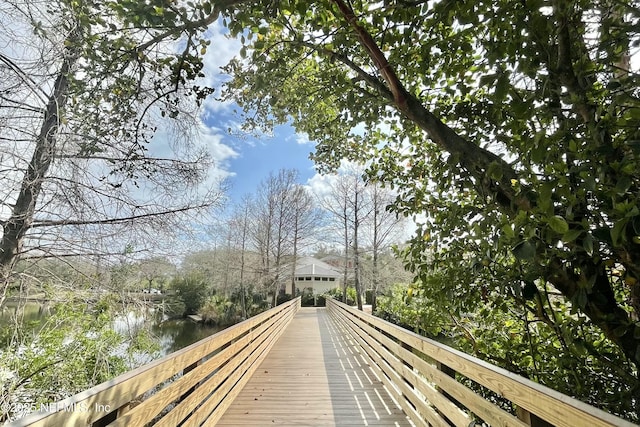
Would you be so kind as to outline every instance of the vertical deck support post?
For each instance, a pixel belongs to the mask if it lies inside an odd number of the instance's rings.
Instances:
[[[446,375],[454,379],[456,378],[456,371],[450,367],[438,361],[436,361],[435,365],[438,370],[442,372]],[[448,393],[440,388],[442,387],[437,386],[436,388],[440,394],[441,394],[453,403],[464,411],[465,409],[464,405],[461,404],[458,400],[454,398]],[[442,412],[438,410],[438,413],[445,418],[447,418],[447,414]]]
[[[442,363],[437,361],[436,364],[436,368],[443,373],[448,376],[455,379],[456,377],[456,371],[448,366]],[[442,394],[448,399],[460,406],[459,402],[452,398],[449,394],[444,391],[439,387],[437,387],[438,391]]]
[[[403,341],[399,341],[400,344],[402,348],[408,351],[413,353],[413,347]],[[405,401],[415,409],[413,410],[418,410],[408,397],[403,392],[402,396]],[[402,364],[404,365],[412,371],[414,367],[411,364],[404,360],[402,360]],[[410,383],[407,379],[403,378],[404,381],[407,386],[411,388],[415,388],[413,384]]]

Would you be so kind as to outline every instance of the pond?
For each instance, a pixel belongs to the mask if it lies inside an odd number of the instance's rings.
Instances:
[[[169,354],[220,331],[223,327],[200,324],[187,319],[169,319],[154,312],[155,308],[148,308],[143,311],[141,310],[130,311],[115,318],[113,325],[114,330],[125,334],[129,331],[134,331],[143,326],[145,322],[150,322],[151,330],[159,344],[161,356]],[[18,303],[7,302],[0,312],[0,348],[5,347],[10,339],[18,308]],[[18,320],[22,325],[40,323],[51,314],[51,305],[47,303],[42,304],[29,302],[23,305],[21,316]]]

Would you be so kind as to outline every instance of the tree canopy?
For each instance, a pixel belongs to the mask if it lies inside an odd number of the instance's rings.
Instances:
[[[217,12],[210,3],[187,7],[156,2],[59,0],[47,3],[28,1],[6,1],[0,7],[0,19],[4,24],[0,34],[0,68],[4,77],[0,85],[0,160],[3,181],[0,209],[0,306],[19,259],[86,254],[110,256],[119,253],[126,243],[113,236],[129,236],[130,242],[148,239],[149,233],[181,228],[186,213],[194,210],[205,211],[219,202],[222,193],[215,183],[203,189],[212,162],[208,152],[192,137],[197,131],[197,108],[212,91],[197,80],[202,77],[203,55],[210,43],[202,36],[208,25],[215,21]],[[150,141],[163,131],[168,141],[164,155],[150,149]]]

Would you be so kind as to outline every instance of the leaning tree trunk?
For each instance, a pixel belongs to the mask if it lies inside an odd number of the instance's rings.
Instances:
[[[0,306],[3,305],[15,266],[19,259],[26,234],[31,227],[36,209],[38,198],[54,157],[61,116],[67,101],[69,89],[69,77],[71,70],[78,58],[77,53],[72,49],[65,49],[62,63],[46,106],[40,131],[35,141],[35,147],[30,161],[22,179],[21,187],[9,218],[2,222],[3,234],[0,240]],[[67,39],[68,45],[74,46],[74,39]]]

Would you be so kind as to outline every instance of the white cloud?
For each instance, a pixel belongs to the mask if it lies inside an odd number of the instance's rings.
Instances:
[[[306,187],[316,198],[320,200],[329,194],[330,194],[332,187],[335,182],[337,178],[337,174],[327,175],[322,175],[317,173],[307,180]]]
[[[348,160],[342,159],[336,174],[323,174],[317,173],[307,180],[306,187],[312,194],[320,200],[331,193],[333,187],[341,174],[344,174],[348,172],[358,171],[362,171],[363,167],[354,162]]]
[[[232,58],[238,55],[242,45],[240,41],[228,36],[228,30],[224,27],[219,19],[209,27],[205,33],[205,37],[211,42],[204,57],[205,70],[212,72],[207,74],[208,83],[214,86],[216,86],[228,79],[228,75],[221,72],[221,67],[225,66]]]
[[[225,81],[229,80],[230,76],[222,72],[221,67],[225,66],[232,58],[238,55],[242,45],[240,41],[229,37],[227,29],[223,26],[220,19],[208,27],[205,36],[211,42],[203,59],[205,76],[202,82],[204,85],[215,88],[217,93]],[[235,105],[231,102],[225,102],[219,101],[216,93],[204,102],[205,116],[211,113],[219,113],[223,111],[228,111]]]
[[[220,178],[226,178],[234,175],[234,173],[228,170],[228,161],[233,158],[237,157],[239,153],[229,146],[223,143],[223,135],[214,128],[207,127],[202,123],[200,126],[200,140],[211,156],[214,161],[214,170],[211,174]]]
[[[309,144],[313,144],[312,140],[311,142],[307,133],[296,133],[296,138],[295,140],[297,144],[304,145]]]

